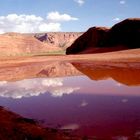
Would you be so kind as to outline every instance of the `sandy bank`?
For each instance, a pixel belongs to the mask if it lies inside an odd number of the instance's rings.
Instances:
[[[128,50],[120,51],[106,53],[96,54],[92,54],[74,55],[66,55],[44,56],[38,56],[20,57],[1,57],[0,60],[0,67],[8,66],[13,65],[11,66],[17,65],[23,63],[33,63],[49,61],[77,61],[82,60],[82,61],[86,60],[93,61],[99,62],[97,61],[104,62],[140,62],[140,49],[132,49]]]

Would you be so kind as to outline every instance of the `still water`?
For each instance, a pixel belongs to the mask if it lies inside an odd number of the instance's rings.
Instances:
[[[71,130],[73,134],[85,136],[91,136],[105,138],[110,138],[116,140],[127,140],[132,137],[135,138],[140,138],[140,85],[140,63],[109,63],[83,62],[44,62],[30,65],[22,65],[0,69],[0,106],[6,107],[10,110],[19,114],[25,117],[32,118],[39,121],[42,125],[55,128]]]

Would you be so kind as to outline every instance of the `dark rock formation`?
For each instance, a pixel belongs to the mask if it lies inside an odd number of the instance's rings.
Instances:
[[[88,53],[96,53],[114,51],[126,49],[139,48],[140,46],[140,18],[138,19],[127,19],[115,25],[111,28],[99,27],[93,27],[91,28],[81,36],[66,50],[66,54]]]
[[[127,19],[115,25],[110,29],[108,34],[109,38],[109,45],[124,45],[128,47],[129,48],[139,48],[140,46],[140,18],[138,19]]]
[[[95,27],[93,27],[91,28],[81,36],[68,48],[67,47],[66,54],[74,54],[87,50],[85,51],[90,50],[96,48],[98,46],[102,46],[105,40],[106,36],[107,33],[109,29],[107,28]]]
[[[42,126],[35,120],[29,118],[25,118],[15,113],[10,111],[5,108],[0,106],[0,127],[0,140],[82,140],[82,138],[75,137],[71,135],[67,132],[68,133],[64,133],[65,131],[60,130],[53,128],[45,128]]]
[[[33,36],[42,42],[46,41],[48,38],[48,37],[47,33],[43,33],[45,34],[35,34],[35,36]]]

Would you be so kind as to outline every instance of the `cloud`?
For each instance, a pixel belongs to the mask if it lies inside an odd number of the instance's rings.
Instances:
[[[122,5],[126,3],[126,1],[125,0],[121,0],[120,3],[121,5],[122,3]]]
[[[117,17],[112,20],[114,21],[120,21],[120,18]]]
[[[59,23],[43,23],[45,24],[41,24],[39,27],[39,32],[49,32],[53,31],[54,32],[61,31],[61,24]]]
[[[81,6],[86,2],[83,0],[73,0],[79,4],[79,6]]]
[[[27,79],[19,81],[13,82],[0,81],[0,96],[3,97],[7,98],[20,99],[24,97],[27,97],[38,96],[42,94],[48,93],[52,95],[50,96],[57,97],[61,97],[65,94],[70,94],[76,90],[80,89],[77,87],[64,87],[63,83],[63,79],[61,78],[37,78],[35,79]]]
[[[20,15],[14,14],[10,14],[6,16],[0,16],[0,31],[1,33],[8,32],[14,32],[25,33],[42,32],[56,31],[60,31],[61,30],[61,26],[60,23],[53,23],[49,22],[41,17],[40,16],[30,15]]]
[[[62,30],[61,23],[59,22],[63,21],[78,20],[78,18],[72,17],[70,15],[66,14],[59,14],[59,12],[55,11],[57,12],[51,12],[47,14],[47,18],[46,19],[42,17],[34,15],[27,15],[23,14],[19,15],[15,14],[10,14],[6,16],[0,16],[0,33],[11,32],[28,33],[43,32],[60,31]]]
[[[47,18],[47,20],[54,22],[61,22],[65,21],[78,20],[78,18],[73,17],[67,14],[60,14],[59,12],[55,11],[53,12],[48,13]]]

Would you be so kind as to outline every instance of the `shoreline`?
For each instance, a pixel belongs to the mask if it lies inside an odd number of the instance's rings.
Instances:
[[[4,57],[0,57],[0,67],[13,64],[16,65],[23,63],[35,63],[49,61],[81,61],[87,61],[104,62],[136,62],[140,62],[140,49],[130,49],[132,50],[127,50],[112,52],[105,53],[91,54],[87,54],[69,55],[53,55],[45,56],[47,55],[39,56],[24,56],[26,57],[20,56]]]

